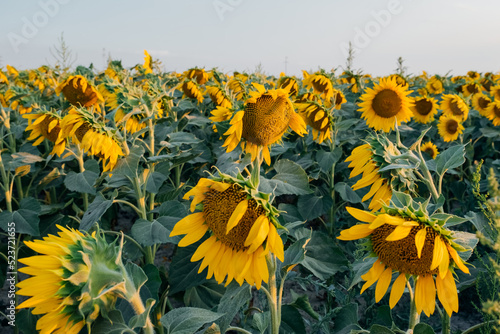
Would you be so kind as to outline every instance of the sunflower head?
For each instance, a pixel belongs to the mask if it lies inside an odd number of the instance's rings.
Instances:
[[[484,116],[486,115],[486,111],[489,105],[492,101],[489,97],[482,93],[478,93],[473,95],[472,100],[471,98],[472,105],[480,114]]]
[[[231,101],[226,93],[220,86],[214,86],[207,86],[206,91],[212,101],[216,106],[217,107],[227,108],[231,108],[233,106],[232,105]]]
[[[425,124],[432,122],[437,112],[437,103],[436,99],[429,97],[424,97],[420,96],[422,97],[417,97],[411,98],[413,102],[413,106],[409,107],[413,113],[414,120],[420,123]]]
[[[49,235],[42,240],[24,241],[27,246],[40,254],[31,257],[20,259],[19,262],[25,264],[19,271],[32,276],[18,283],[19,295],[31,297],[18,306],[18,308],[33,308],[33,314],[44,314],[37,322],[37,329],[49,333],[55,332],[76,333],[86,324],[90,325],[100,314],[107,318],[107,312],[113,308],[117,297],[124,288],[124,267],[121,261],[121,248],[115,243],[109,244],[101,234],[84,234],[75,229],[58,226],[60,232],[56,235]]]
[[[91,107],[93,106],[98,107],[99,103],[104,102],[104,99],[100,93],[88,82],[86,78],[80,75],[71,76],[62,83],[56,88],[56,92],[59,96],[60,92],[62,92],[66,98],[73,106],[78,107]]]
[[[390,285],[395,270],[397,277],[392,286],[389,303],[391,308],[395,306],[403,294],[408,279],[411,275],[415,283],[415,301],[418,313],[423,311],[428,316],[434,312],[436,291],[440,302],[450,316],[454,312],[458,312],[458,295],[453,275],[457,268],[468,274],[469,270],[465,264],[471,250],[464,239],[476,240],[474,235],[462,232],[457,233],[446,228],[444,223],[451,218],[461,220],[457,217],[441,213],[429,214],[427,210],[428,201],[421,203],[414,202],[409,195],[396,192],[391,206],[384,206],[384,211],[372,213],[353,208],[347,208],[349,213],[355,218],[363,223],[342,231],[338,239],[347,240],[368,239],[365,245],[376,260],[370,270],[365,274],[361,276],[366,282],[361,289],[361,293],[378,281],[375,293],[376,302],[381,300]]]
[[[413,104],[407,95],[412,92],[407,90],[393,79],[386,79],[382,78],[379,84],[375,84],[373,88],[369,88],[360,98],[363,102],[359,103],[360,111],[368,126],[377,130],[382,130],[386,133],[395,128],[395,123],[399,125],[410,120],[413,114],[410,108]]]
[[[333,96],[333,85],[331,79],[321,72],[316,74],[308,75],[304,78],[303,83],[305,87],[313,88],[313,92],[319,94],[321,98],[326,101],[330,101]]]
[[[427,142],[421,145],[421,151],[426,153],[427,154],[433,159],[435,159],[439,152],[436,145],[434,144],[430,141]]]
[[[152,58],[146,50],[144,50],[144,63],[143,67],[145,71],[144,73],[147,74],[149,74],[153,72],[152,69],[152,65],[153,61]]]
[[[268,272],[266,261],[266,255],[271,252],[283,262],[284,257],[283,244],[275,228],[280,227],[277,221],[278,211],[269,203],[269,195],[258,192],[249,179],[244,179],[240,174],[236,179],[222,173],[220,177],[202,178],[195,187],[185,194],[184,199],[193,197],[190,208],[192,212],[197,211],[178,222],[169,236],[184,235],[178,245],[182,247],[195,243],[204,237],[208,231],[208,236],[200,245],[192,257],[191,262],[202,260],[199,273],[208,267],[207,279],[213,276],[220,283],[226,279],[226,286],[234,279],[241,285],[245,281],[260,288],[262,281],[267,282]]]
[[[194,69],[190,69],[184,73],[184,76],[189,79],[194,79],[199,85],[203,85],[204,84],[208,81],[209,77],[209,73],[207,73],[204,69],[192,68]]]
[[[481,76],[480,73],[479,73],[475,71],[468,71],[467,73],[467,77],[471,80],[476,80],[480,79]]]
[[[269,146],[281,140],[284,134],[290,128],[301,136],[305,133],[306,126],[302,118],[295,112],[294,107],[288,96],[288,91],[284,89],[266,90],[261,84],[252,83],[257,90],[250,93],[251,97],[246,100],[244,104],[244,110],[238,111],[232,118],[230,122],[231,126],[225,134],[228,136],[223,146],[226,147],[228,152],[232,151],[243,138],[246,153],[251,153],[253,161],[257,156],[259,149],[262,148],[264,153],[264,158],[267,164],[270,164]]]
[[[439,119],[438,128],[438,132],[445,142],[455,141],[461,133],[462,133],[464,129],[461,118],[457,117],[453,115],[449,115],[443,114]]]
[[[200,88],[196,82],[194,80],[190,79],[186,79],[180,83],[178,87],[179,88],[180,88],[186,97],[195,99],[199,102],[197,103],[202,103],[204,99],[203,94]]]
[[[59,114],[49,111],[40,110],[38,113],[26,113],[22,116],[30,121],[25,131],[31,131],[28,140],[35,140],[32,146],[38,146],[45,138],[55,144],[51,153],[59,156],[65,151],[66,139],[61,130],[61,118]]]
[[[471,95],[477,94],[477,93],[481,92],[481,88],[480,87],[477,83],[473,82],[469,82],[461,86],[461,90],[464,96],[467,97]]]
[[[290,97],[294,97],[297,96],[299,90],[298,83],[296,79],[292,77],[281,75],[278,81],[277,88],[284,88],[282,89],[288,88]]]
[[[496,100],[492,102],[491,102],[487,108],[485,112],[485,116],[492,121],[493,125],[495,126],[499,126],[500,124],[500,101]]]
[[[431,94],[441,94],[444,90],[443,82],[442,81],[439,77],[435,76],[434,76],[429,79],[426,85],[426,87],[427,91]]]
[[[317,141],[320,145],[324,140],[331,140],[331,133],[330,128],[333,121],[333,118],[328,109],[321,105],[312,101],[307,103],[303,103],[295,104],[299,113],[304,119],[305,123],[310,126],[313,130],[313,140]]]
[[[464,121],[468,118],[469,108],[463,99],[459,95],[453,94],[443,94],[441,103],[439,108],[443,110],[443,115],[451,115],[457,117],[462,121]]]

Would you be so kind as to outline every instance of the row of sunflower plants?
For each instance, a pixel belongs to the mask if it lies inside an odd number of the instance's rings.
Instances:
[[[500,74],[469,72],[465,76],[407,75],[403,72],[376,78],[361,72],[303,71],[303,78],[281,74],[279,78],[258,72],[225,74],[216,69],[193,68],[181,73],[161,71],[160,64],[145,52],[144,63],[125,69],[119,61],[110,61],[105,72],[81,66],[71,70],[48,66],[22,71],[10,66],[0,72],[1,149],[1,175],[2,282],[15,278],[14,310],[2,311],[4,325],[24,333],[137,333],[405,333],[408,329],[415,333],[493,331],[498,322],[498,294],[493,292],[498,283],[498,206],[487,198],[488,189],[495,200],[500,162]],[[453,326],[457,317],[459,325],[474,314],[476,320],[469,329]]]

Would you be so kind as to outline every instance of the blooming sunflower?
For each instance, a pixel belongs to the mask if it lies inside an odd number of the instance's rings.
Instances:
[[[9,83],[9,81],[7,77],[3,72],[4,71],[0,70],[0,83],[10,84]]]
[[[369,239],[368,247],[377,259],[369,271],[360,277],[366,281],[362,288],[361,293],[378,281],[375,291],[375,298],[376,302],[381,300],[390,285],[394,270],[397,275],[392,287],[390,295],[389,305],[392,309],[401,298],[409,277],[413,277],[415,284],[415,304],[418,313],[424,312],[428,317],[434,312],[436,291],[439,299],[449,316],[454,312],[458,312],[458,297],[456,285],[453,276],[456,268],[468,274],[469,270],[458,253],[468,250],[458,244],[453,232],[443,227],[445,222],[451,215],[440,214],[429,216],[425,207],[421,204],[416,211],[412,206],[403,208],[385,207],[385,212],[372,213],[350,207],[346,209],[356,219],[367,224],[358,224],[346,230],[341,231],[340,240],[355,240],[365,238]]]
[[[233,92],[234,96],[235,99],[239,101],[246,99],[247,95],[247,89],[245,83],[248,77],[241,75],[236,76],[236,74],[235,77],[229,80],[228,85],[229,89]]]
[[[310,102],[306,103],[295,104],[299,113],[303,118],[306,124],[312,128],[313,140],[317,141],[320,145],[324,140],[331,140],[331,133],[330,128],[333,121],[332,117],[327,109],[319,104],[315,102]]]
[[[99,103],[104,102],[104,99],[100,93],[90,84],[88,82],[84,76],[78,75],[74,75],[76,76],[71,76],[58,86],[55,91],[59,95],[61,91],[69,102],[74,106],[79,107],[89,107],[94,106],[99,110]]]
[[[490,98],[482,93],[476,93],[472,98],[472,104],[475,110],[476,109],[481,115],[485,116],[487,108],[491,102],[492,102]]]
[[[420,123],[425,124],[432,122],[437,112],[437,100],[433,98],[429,97],[416,97],[412,98],[414,104],[409,108],[413,112],[413,116],[415,121]]]
[[[492,121],[493,125],[495,126],[499,126],[500,124],[500,101],[495,100],[495,101],[490,103],[485,112],[485,116]]]
[[[278,88],[284,88],[282,89],[288,88],[290,96],[290,97],[294,96],[293,97],[297,96],[299,89],[297,80],[293,77],[285,76],[284,73],[281,73],[277,84]]]
[[[496,85],[492,87],[490,91],[490,94],[493,99],[498,100],[500,101],[500,85]]]
[[[112,132],[102,124],[98,123],[94,121],[92,115],[84,110],[79,110],[72,108],[62,120],[61,125],[63,138],[70,137],[74,143],[79,143],[84,151],[96,156],[103,161],[103,172],[110,171],[114,168],[120,156],[125,156],[119,143],[115,138]]]
[[[200,212],[196,212],[179,221],[174,228],[169,236],[185,235],[180,241],[178,245],[184,247],[199,241],[208,233],[209,237],[203,241],[191,258],[192,262],[202,260],[198,273],[208,267],[207,279],[214,276],[219,284],[226,280],[226,286],[234,279],[241,285],[244,281],[260,289],[262,282],[268,282],[268,269],[265,256],[270,252],[275,254],[277,258],[283,261],[284,257],[283,243],[277,232],[276,226],[279,226],[276,219],[277,211],[268,201],[269,195],[260,193],[248,186],[246,182],[222,174],[221,177],[212,179],[201,178],[196,186],[184,195],[184,199],[194,196],[190,208],[192,212],[199,208]]]
[[[438,128],[438,132],[445,142],[455,141],[462,132],[463,132],[464,128],[462,122],[460,118],[452,115],[447,115],[443,114],[439,119]]]
[[[105,316],[107,311],[111,309],[115,303],[117,295],[111,290],[105,291],[123,281],[122,273],[116,271],[116,266],[115,262],[119,253],[114,244],[109,245],[104,238],[94,235],[85,235],[77,230],[56,225],[60,231],[57,235],[49,235],[41,240],[25,241],[26,246],[41,254],[25,258],[19,259],[19,263],[26,264],[18,271],[32,276],[16,284],[19,289],[17,294],[30,297],[16,308],[33,308],[32,313],[38,315],[44,314],[37,322],[36,327],[42,334],[54,333],[58,334],[79,333],[84,326],[91,324],[102,312]]]
[[[57,113],[43,111],[36,113],[23,114],[23,118],[29,119],[29,124],[25,130],[26,131],[31,131],[28,140],[35,140],[32,146],[37,146],[46,139],[54,143],[54,146],[50,154],[59,156],[64,152],[66,144],[66,139],[61,131],[61,118]]]
[[[370,87],[360,98],[363,102],[359,103],[360,111],[368,126],[377,130],[382,130],[387,133],[395,127],[395,122],[399,125],[410,120],[413,114],[410,108],[413,104],[407,95],[412,92],[407,90],[402,86],[398,85],[396,81],[392,79],[382,78],[379,84],[375,84],[372,90]]]
[[[479,73],[475,71],[469,71],[468,70],[467,75],[471,80],[477,80],[481,77],[480,73]]]
[[[191,79],[185,79],[185,80],[181,82],[177,88],[182,90],[184,94],[182,95],[184,96],[198,100],[198,103],[202,103],[204,99],[203,94],[200,88],[197,84],[196,82]]]
[[[303,71],[304,75],[303,85],[306,87],[312,88],[314,93],[319,94],[320,98],[322,98],[326,103],[330,101],[334,96],[334,92],[333,85],[331,79],[326,76],[325,74],[321,73],[314,74],[310,75],[305,71]]]
[[[334,88],[333,91],[333,96],[332,100],[331,100],[336,109],[340,110],[341,109],[341,105],[347,102],[347,101],[343,93],[339,90]],[[327,102],[329,103],[325,103],[327,107],[331,107],[331,103]]]
[[[144,74],[149,74],[153,72],[152,69],[152,58],[146,50],[144,50],[144,63],[143,67],[145,70]]]
[[[427,142],[421,145],[421,151],[426,153],[433,159],[435,159],[439,152],[436,145],[434,144],[430,141]]]
[[[431,94],[441,94],[444,90],[443,81],[442,83],[441,79],[435,76],[434,76],[429,79],[426,85],[426,87],[427,91]]]
[[[130,112],[130,113],[125,112],[121,107],[116,111],[114,119],[116,124],[121,128],[119,129],[125,129],[129,133],[133,134],[145,128],[146,126],[146,122],[142,122],[143,118],[141,114],[134,113]]]
[[[440,109],[443,110],[443,115],[452,115],[458,117],[462,121],[464,121],[468,118],[469,108],[462,98],[458,95],[452,94],[442,94],[442,100],[440,105]]]
[[[480,86],[476,83],[475,82],[471,82],[461,86],[461,90],[464,96],[466,97],[479,93],[481,90]]]
[[[209,96],[213,102],[217,107],[227,108],[231,108],[232,106],[231,100],[229,98],[225,92],[221,87],[217,86],[207,86],[206,91]]]
[[[200,85],[202,85],[206,83],[209,79],[209,73],[207,73],[204,69],[192,68],[194,69],[190,69],[184,73],[185,78],[193,79]]]
[[[243,138],[242,147],[246,153],[250,153],[252,157],[252,162],[258,156],[260,148],[262,150],[264,159],[269,166],[270,160],[269,146],[281,140],[286,131],[290,128],[295,132],[301,136],[306,133],[306,125],[303,120],[294,110],[293,105],[288,96],[288,91],[284,89],[267,90],[261,85],[257,83],[252,84],[257,90],[250,93],[251,97],[246,100],[244,104],[244,109],[235,113],[230,122],[231,127],[224,133],[227,137],[224,143],[223,147],[227,147],[227,152],[231,152]]]

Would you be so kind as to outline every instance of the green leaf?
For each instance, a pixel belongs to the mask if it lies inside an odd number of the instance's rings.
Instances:
[[[370,330],[370,334],[394,334],[394,332],[390,329],[384,326],[376,324],[375,324],[371,326]]]
[[[463,259],[461,260],[467,261],[471,255],[473,250],[476,246],[478,242],[478,239],[475,234],[470,233],[466,232],[456,231],[452,231],[452,233],[453,241],[468,250],[463,252],[458,252],[459,256]]]
[[[390,307],[387,305],[383,305],[379,307],[378,306],[376,316],[375,314],[374,324],[376,324],[388,327],[392,327],[393,321],[393,320]]]
[[[283,305],[281,311],[281,326],[283,330],[287,333],[306,334],[305,324],[301,314],[294,306],[288,305]]]
[[[373,265],[377,258],[373,257],[368,257],[370,258],[366,258],[356,259],[354,263],[353,264],[353,270],[354,276],[352,281],[349,287],[349,291],[351,289],[357,284],[362,281],[362,280],[361,276],[367,273],[369,270]]]
[[[312,234],[311,240],[306,246],[306,253],[305,259],[300,263],[317,277],[323,280],[327,279],[338,272],[347,270],[348,262],[344,255],[343,251],[325,234],[320,232],[314,231]]]
[[[84,231],[88,230],[92,227],[94,223],[98,222],[99,220],[104,214],[113,204],[113,198],[109,200],[105,199],[101,193],[99,193],[94,200],[89,206],[87,210],[82,218],[80,225],[80,230],[84,230]]]
[[[148,289],[152,296],[156,299],[158,299],[158,295],[161,284],[162,283],[158,267],[152,264],[147,264],[142,268],[147,277],[147,280],[144,286]]]
[[[317,321],[320,318],[318,313],[314,311],[310,303],[307,295],[300,295],[296,294],[293,290],[291,290],[291,294],[293,301],[293,303],[289,304],[305,312]]]
[[[15,233],[26,234],[33,236],[40,236],[39,225],[39,214],[41,211],[41,207],[37,200],[31,197],[28,197],[21,200],[19,209],[13,212],[4,211],[0,213],[0,226],[5,232],[10,231],[14,226],[15,230]]]
[[[224,333],[239,310],[249,301],[252,296],[251,292],[251,288],[248,284],[244,284],[241,286],[234,281],[229,284],[219,304],[217,311],[219,313],[224,313],[225,315],[220,319],[219,324],[222,333]]]
[[[131,234],[133,238],[143,246],[151,246],[157,244],[165,243],[169,241],[169,235],[171,231],[166,228],[157,220],[150,221],[142,219],[138,219],[132,226],[131,230]]]
[[[285,251],[284,261],[282,268],[286,271],[291,270],[296,264],[300,263],[305,259],[306,247],[311,239],[311,233],[309,230],[309,236],[300,239],[295,242],[289,247]]]
[[[118,160],[117,164],[113,170],[113,175],[122,176],[127,176],[131,178],[135,178],[137,171],[139,162],[141,158],[144,153],[144,149],[142,146],[134,145],[130,150],[130,154],[123,158]]]
[[[424,323],[419,323],[414,327],[413,334],[435,334],[435,333],[432,327]]]
[[[478,212],[468,211],[465,217],[471,221],[478,231],[491,240],[495,239],[497,233],[495,228],[492,224],[482,212]]]
[[[64,182],[65,185],[68,190],[81,193],[85,193],[95,195],[96,191],[94,185],[99,175],[91,170],[86,170],[82,173],[77,173],[70,171],[66,176]]]
[[[220,318],[223,314],[212,312],[208,310],[198,308],[183,307],[177,308],[170,311],[162,317],[160,321],[166,330],[166,334],[193,334],[202,326],[207,323],[210,323]]]
[[[175,132],[168,135],[169,139],[166,143],[167,143],[166,147],[179,147],[185,144],[189,145],[193,145],[197,144],[201,142],[201,140],[197,138],[194,134],[186,132]]]
[[[215,280],[211,280],[199,285],[189,288],[185,291],[183,300],[185,305],[191,307],[196,307],[206,309],[211,309],[218,305],[225,291],[224,285],[218,284]]]
[[[269,327],[271,319],[270,318],[270,312],[266,312],[262,313],[255,313],[253,316],[253,325],[259,330],[261,334],[265,333],[266,329]]]
[[[391,199],[397,207],[410,207],[412,202],[412,197],[409,195],[405,193],[397,191],[394,191],[392,195]]]
[[[447,170],[455,168],[461,166],[465,161],[465,145],[457,145],[449,148],[443,152],[438,155],[435,160],[436,164],[436,169],[437,173],[441,175],[445,173]]]
[[[123,317],[121,312],[117,310],[111,310],[108,314],[109,320],[102,317],[98,317],[98,318],[92,327],[92,333],[95,334],[136,334],[124,321]]]
[[[168,177],[161,173],[157,172],[153,172],[148,178],[146,185],[146,190],[147,192],[157,194],[159,191],[162,185]]]
[[[285,194],[296,195],[303,195],[311,193],[312,191],[309,186],[309,182],[308,175],[301,166],[294,162],[286,159],[282,159],[277,162],[274,167],[277,173],[272,179],[261,178],[260,190],[263,192],[272,193],[276,196]]]
[[[338,162],[342,155],[342,149],[338,146],[333,152],[329,152],[321,150],[316,153],[316,159],[319,166],[322,172],[326,173],[330,173],[331,170],[333,166],[336,162]]]
[[[173,294],[201,284],[207,281],[205,277],[206,275],[206,270],[199,275],[197,272],[201,262],[191,262],[190,260],[192,256],[201,242],[196,243],[185,247],[178,247],[172,259],[170,266],[170,284],[171,286],[170,293]]]
[[[317,196],[313,194],[307,195],[299,196],[297,207],[304,221],[305,220],[312,220],[325,214],[330,208],[333,203],[330,197],[321,196]]]
[[[148,279],[147,275],[144,272],[141,267],[131,262],[128,262],[125,266],[127,273],[132,280],[135,288],[137,289],[135,290],[140,290],[141,288],[145,283]]]
[[[361,203],[361,198],[357,193],[352,190],[352,188],[345,183],[344,182],[340,182],[335,184],[334,188],[340,195],[343,200],[350,203]]]
[[[353,303],[349,304],[336,310],[336,314],[334,318],[334,324],[333,333],[349,333],[351,329],[359,329],[358,322],[358,305]]]

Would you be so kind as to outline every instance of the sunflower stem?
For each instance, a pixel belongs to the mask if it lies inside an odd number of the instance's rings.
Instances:
[[[424,158],[421,151],[420,146],[417,147],[417,152],[419,156],[420,160],[420,164],[419,166],[423,173],[424,177],[422,181],[426,184],[434,199],[437,202],[440,196],[441,192],[441,187],[439,187],[439,192],[436,188],[433,178],[428,168]]]
[[[260,172],[262,161],[262,149],[260,149],[255,160],[252,162],[251,181],[251,182],[255,189],[259,189],[258,188],[260,181]]]
[[[409,282],[407,280],[407,287],[409,291],[410,295],[410,305],[409,326],[409,330],[413,331],[414,327],[418,324],[420,320],[420,316],[416,309],[415,296],[412,288]]]
[[[278,300],[276,280],[276,259],[274,255],[269,253],[266,256],[266,260],[268,267],[269,274],[268,287],[268,293],[265,294],[268,298],[269,307],[271,315],[271,334],[279,334],[279,330],[281,321],[281,311],[278,306],[282,303]]]
[[[83,155],[83,151],[80,147],[80,145],[77,145],[78,149],[78,155],[76,155],[79,165],[80,173],[82,173],[85,171]],[[86,193],[82,193],[83,201],[83,207],[84,205],[83,211],[87,211],[89,203],[88,202],[88,194]]]
[[[4,191],[6,204],[7,206],[7,210],[12,213],[12,192],[11,194],[8,184],[9,186],[9,174],[6,173],[1,156],[1,153],[0,156],[0,171],[2,179],[2,186]]]
[[[449,334],[450,332],[450,326],[451,320],[447,312],[443,312],[442,321],[442,334]]]

